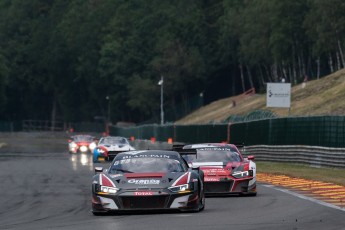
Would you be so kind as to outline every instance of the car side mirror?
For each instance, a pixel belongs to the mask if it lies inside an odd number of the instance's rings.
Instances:
[[[250,155],[246,158],[249,160],[254,160],[256,158],[252,155]]]
[[[95,173],[102,173],[103,171],[103,167],[95,167]]]
[[[200,171],[200,167],[198,166],[193,166],[190,168],[194,171]]]

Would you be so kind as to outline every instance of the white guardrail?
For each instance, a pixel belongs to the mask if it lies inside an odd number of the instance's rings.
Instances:
[[[260,161],[273,161],[278,162],[299,163],[308,164],[314,167],[320,167],[324,166],[333,167],[345,168],[345,148],[336,148],[326,147],[312,146],[290,145],[271,146],[269,145],[256,145],[254,146],[247,146],[243,147],[242,152],[244,156],[253,155],[255,156],[255,160]]]

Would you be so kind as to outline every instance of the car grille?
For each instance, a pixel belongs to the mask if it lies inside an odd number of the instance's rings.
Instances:
[[[140,196],[136,197],[130,196],[132,197],[123,197],[121,198],[124,210],[125,209],[158,209],[165,208],[166,206],[167,196],[149,196],[151,197],[145,196]]]
[[[116,155],[124,151],[109,151],[108,154],[108,156],[110,160],[114,159]]]
[[[205,193],[223,193],[230,192],[231,186],[232,188],[233,181],[226,181],[222,182],[206,182],[204,183],[204,187]]]

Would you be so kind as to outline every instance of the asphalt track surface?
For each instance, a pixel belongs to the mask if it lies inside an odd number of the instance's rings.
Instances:
[[[107,230],[138,229],[142,230],[151,229],[234,229],[251,229],[280,230],[287,229],[291,230],[304,229],[336,230],[345,229],[345,211],[323,206],[318,203],[303,199],[279,190],[259,184],[257,197],[216,197],[206,198],[206,209],[199,213],[160,212],[152,212],[130,213],[106,216],[93,216],[90,211],[91,203],[91,180],[94,166],[90,154],[71,155],[66,152],[53,152],[49,153],[0,153],[0,174],[1,182],[0,189],[1,193],[0,200],[0,229],[71,229],[75,230],[98,229]]]

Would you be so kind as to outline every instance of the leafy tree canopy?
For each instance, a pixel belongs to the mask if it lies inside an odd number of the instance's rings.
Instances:
[[[265,82],[276,81],[283,77],[294,84],[303,81],[304,77],[316,78],[345,67],[344,49],[345,41],[345,3],[341,0],[296,0],[290,1],[274,0],[270,1],[254,0],[226,0],[204,1],[178,0],[173,2],[158,0],[48,0],[33,0],[29,1],[15,0],[1,0],[0,5],[0,120],[38,119],[43,120],[55,119],[67,122],[76,121],[94,121],[95,116],[109,118],[111,122],[124,121],[141,122],[151,119],[159,121],[160,87],[156,84],[164,76],[164,106],[170,114],[178,114],[177,108],[184,108],[184,113],[190,112],[189,108],[194,108],[191,99],[203,93],[205,103],[227,96],[238,94],[252,87],[264,92]]]

